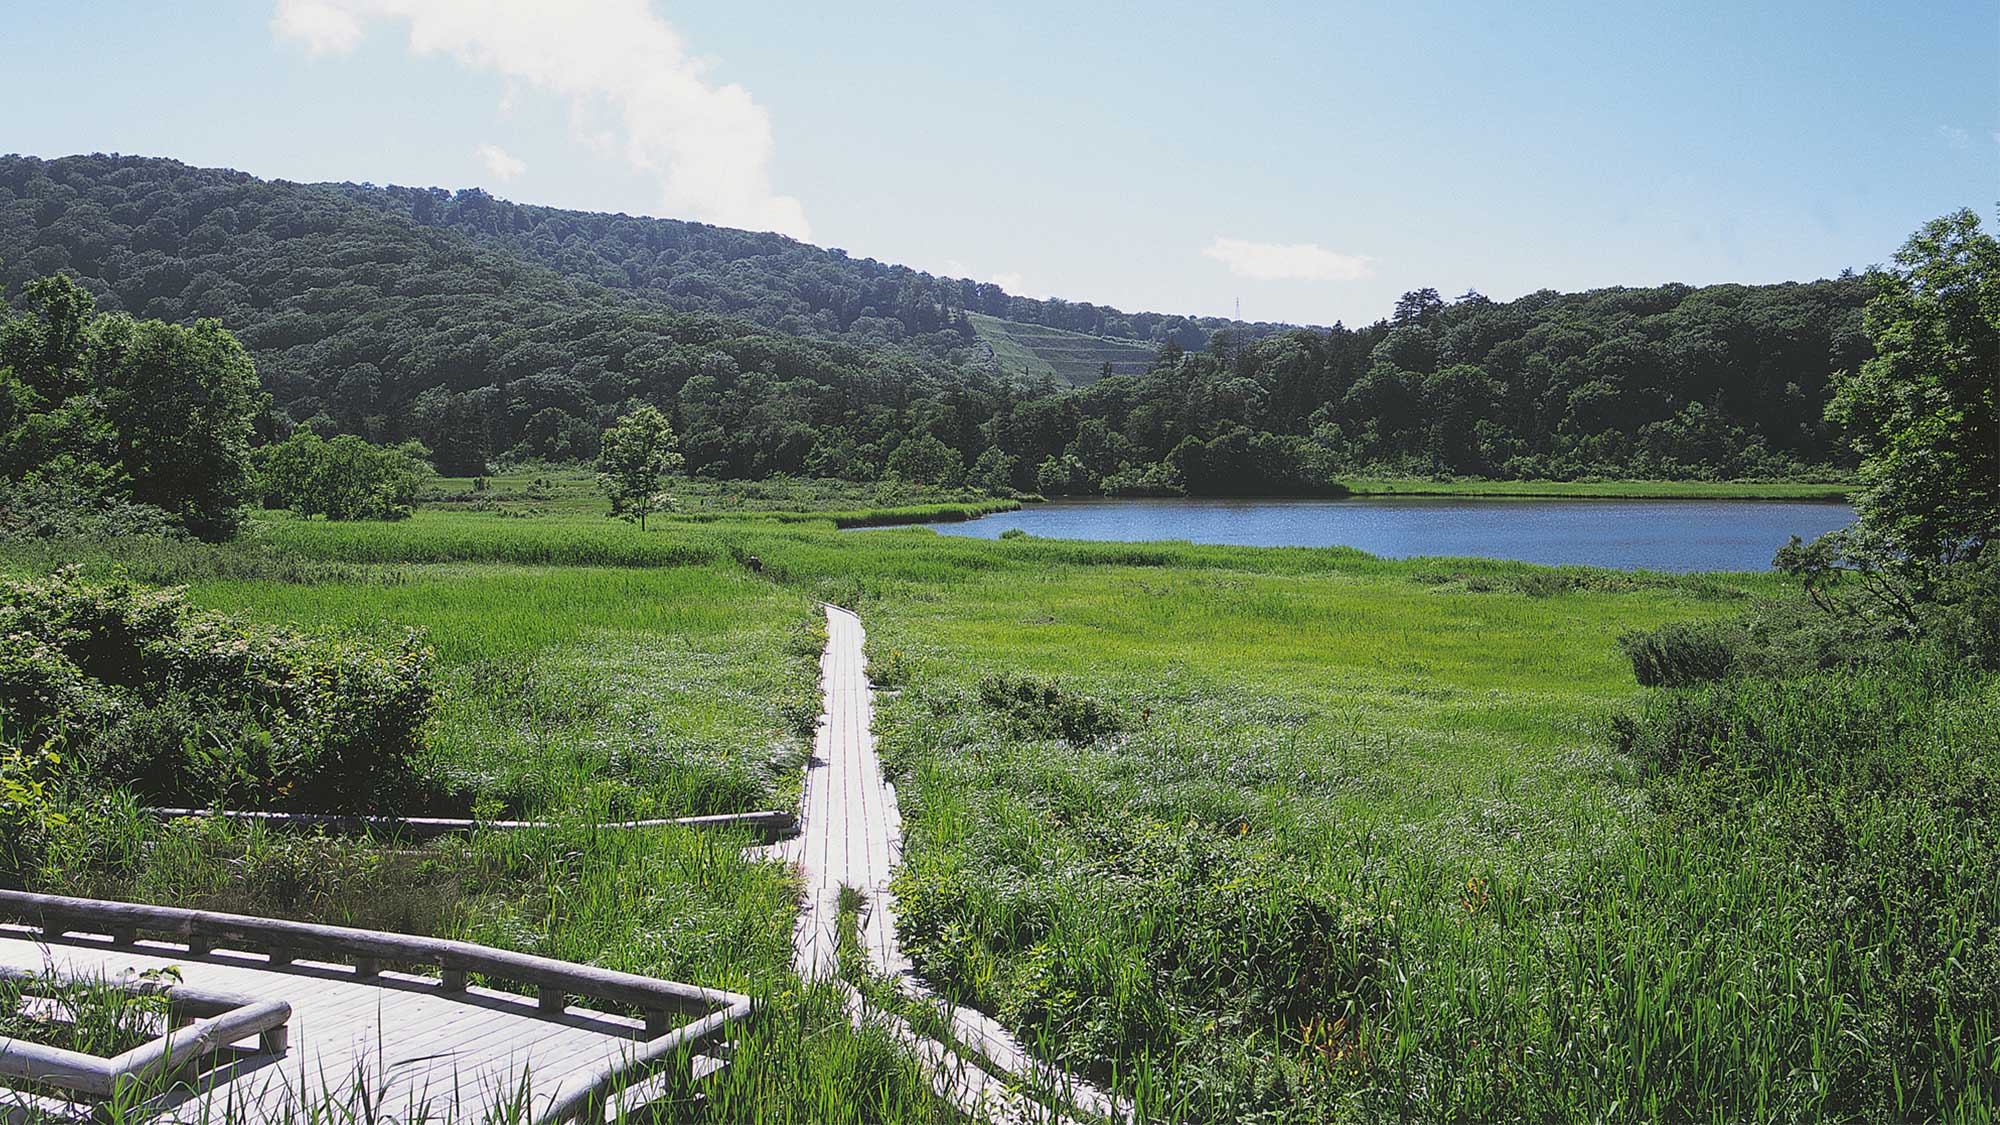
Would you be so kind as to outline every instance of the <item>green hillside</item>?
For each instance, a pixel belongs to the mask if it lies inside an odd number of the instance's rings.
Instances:
[[[1004,374],[1025,374],[1031,377],[1046,375],[1074,384],[1084,384],[1100,378],[1104,362],[1111,362],[1115,374],[1142,374],[1152,361],[1157,348],[1136,341],[1112,339],[1002,319],[979,313],[967,314],[978,339],[989,347]]]

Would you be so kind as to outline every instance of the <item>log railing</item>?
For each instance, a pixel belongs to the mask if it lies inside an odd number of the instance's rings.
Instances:
[[[259,1036],[259,1051],[276,1056],[285,1053],[291,1005],[281,1000],[263,1000],[176,984],[106,981],[105,987],[166,995],[167,1032],[116,1056],[104,1057],[20,1040],[0,1039],[0,1086],[10,1080],[58,1088],[98,1100],[113,1099],[134,1088],[157,1082],[192,1068],[217,1051],[252,1035]],[[0,977],[26,982],[32,995],[43,975],[0,967]]]
[[[203,957],[218,949],[266,954],[274,970],[300,959],[353,964],[357,977],[377,977],[384,963],[439,969],[437,988],[443,993],[465,992],[470,975],[534,988],[541,1010],[559,1015],[572,999],[588,999],[641,1012],[646,1026],[641,1045],[614,1065],[565,1083],[555,1103],[561,1113],[540,1115],[539,1120],[563,1120],[599,1104],[624,1082],[654,1067],[683,1048],[709,1040],[751,1013],[752,999],[741,994],[451,940],[206,911],[0,890],[0,920],[11,919],[40,930],[42,940],[56,942],[70,935],[105,938],[118,945],[162,939],[184,945],[192,956]],[[691,1017],[691,1021],[674,1028],[677,1017]]]

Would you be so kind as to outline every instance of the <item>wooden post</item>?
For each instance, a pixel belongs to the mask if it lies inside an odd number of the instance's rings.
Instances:
[[[362,978],[374,978],[380,974],[380,961],[373,957],[361,957],[356,959],[355,967],[356,975]]]
[[[465,969],[444,968],[441,975],[441,989],[448,993],[464,993],[468,988],[467,973]]]
[[[272,1055],[282,1055],[287,1052],[289,1041],[289,1027],[282,1025],[262,1032],[259,1038],[259,1049],[261,1053]]]
[[[644,1013],[645,1019],[645,1034],[648,1039],[655,1038],[666,1033],[670,1026],[670,1013],[660,1009],[649,1009]]]
[[[567,1008],[567,995],[559,988],[546,985],[541,985],[538,990],[538,999],[539,1007],[543,1012],[560,1014]]]

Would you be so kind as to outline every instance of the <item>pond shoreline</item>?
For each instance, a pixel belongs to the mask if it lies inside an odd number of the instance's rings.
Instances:
[[[1014,531],[1039,537],[1114,542],[1174,541],[1252,547],[1350,547],[1384,558],[1483,557],[1539,564],[1673,572],[1769,570],[1774,555],[1794,534],[1809,539],[1852,522],[1854,510],[1844,502],[1786,498],[1605,497],[1388,495],[1308,499],[1203,498],[1067,499],[934,528],[940,534],[992,539]],[[914,527],[914,521],[900,521],[891,527]]]

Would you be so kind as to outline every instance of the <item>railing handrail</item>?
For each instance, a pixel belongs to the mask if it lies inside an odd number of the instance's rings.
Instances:
[[[102,933],[113,938],[145,932],[179,938],[200,952],[223,943],[246,941],[287,957],[299,953],[440,967],[448,976],[470,972],[533,986],[565,996],[580,996],[627,1005],[641,1010],[700,1015],[723,1009],[749,1009],[750,998],[742,994],[452,940],[303,922],[154,905],[0,890],[0,916],[17,918],[50,933]]]

